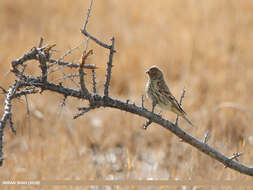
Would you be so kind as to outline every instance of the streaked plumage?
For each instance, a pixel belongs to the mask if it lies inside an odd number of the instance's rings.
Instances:
[[[160,109],[165,110],[169,110],[184,118],[192,127],[194,125],[186,118],[186,114],[185,112],[179,104],[176,99],[172,94],[169,89],[164,79],[162,71],[157,67],[153,66],[146,72],[149,76],[149,80],[147,83],[146,88],[146,92],[147,96],[152,102],[152,112],[156,104]]]

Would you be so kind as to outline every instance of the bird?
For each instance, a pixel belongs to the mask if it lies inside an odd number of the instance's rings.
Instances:
[[[159,67],[155,66],[153,66],[145,73],[149,75],[149,79],[146,85],[146,89],[145,89],[147,97],[151,100],[152,104],[152,112],[154,112],[154,109],[156,105],[161,109],[159,110],[168,110],[173,112],[179,116],[180,116],[189,123],[192,127],[194,126],[190,120],[186,117],[186,113],[182,108],[176,99],[172,94],[167,85],[162,71]]]

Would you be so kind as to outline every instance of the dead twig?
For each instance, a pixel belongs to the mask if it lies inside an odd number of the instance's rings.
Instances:
[[[66,97],[64,94],[64,97],[61,102],[60,105],[59,115],[60,115],[64,107],[65,106],[66,106],[67,95]]]
[[[27,96],[27,94],[23,96],[25,96],[26,107],[27,113],[28,128],[29,134],[28,132],[29,136],[29,139],[31,139],[31,124],[30,113],[29,104]]]
[[[141,107],[144,108],[144,95],[142,93],[141,100]]]
[[[44,39],[42,38],[44,37],[41,37],[39,42],[38,47],[41,48],[43,44]]]
[[[146,130],[147,128],[152,122],[151,120],[147,120],[143,125],[142,128]]]
[[[96,86],[96,78],[95,69],[92,69],[92,79],[93,89],[93,93],[96,94],[97,93]]]
[[[16,134],[16,129],[15,131],[14,125],[12,120],[12,116],[11,109],[12,105],[11,103],[12,97],[18,89],[20,86],[20,82],[18,81],[16,81],[9,89],[7,92],[6,97],[4,104],[5,104],[4,109],[4,113],[0,121],[0,165],[2,165],[3,161],[3,143],[3,132],[5,125],[6,127],[6,122],[9,121],[9,125],[13,133]]]
[[[3,87],[0,86],[0,88],[3,92],[3,94],[7,94],[8,90],[7,92]]]
[[[72,63],[56,60],[51,58],[47,61],[50,63],[55,63],[61,66],[65,66],[71,68],[79,68],[80,66],[81,65],[73,62]],[[83,64],[83,69],[95,69],[98,68],[94,65],[96,64],[85,64],[84,66]]]
[[[90,16],[91,10],[93,4],[93,0],[90,0],[90,6],[89,6],[85,21],[83,28],[81,31],[85,36],[92,40],[99,45],[105,48],[110,49],[111,47],[112,46],[108,45],[105,43],[99,40],[93,36],[88,33],[86,28],[87,28],[88,21]]]
[[[115,42],[114,36],[111,40],[112,44],[111,42],[110,50],[109,59],[107,63],[107,67],[106,80],[104,87],[104,96],[108,96],[109,94],[109,88],[111,76],[111,72],[112,72],[111,70],[113,66],[112,64],[113,60],[114,48],[114,40]]]
[[[93,54],[93,50],[89,50],[87,54],[86,52],[82,57],[82,61],[79,68],[80,82],[82,94],[86,97],[90,98],[90,94],[87,88],[86,87],[84,77],[85,74],[83,70],[83,65],[84,65],[86,60],[89,55]]]
[[[82,108],[77,109],[80,111],[83,111],[81,112],[80,113],[75,115],[73,118],[73,119],[77,119],[79,117],[83,115],[91,110],[97,108],[95,106],[91,106],[87,108],[84,107]]]
[[[208,140],[209,134],[209,132],[207,131],[204,136],[204,138],[203,142],[206,144]]]

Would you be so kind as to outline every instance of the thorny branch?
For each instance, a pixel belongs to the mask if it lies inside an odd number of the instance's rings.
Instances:
[[[55,63],[61,66],[66,66],[70,68],[79,68],[80,66],[79,64],[66,62],[62,61],[60,61],[53,59],[50,58],[48,61],[50,63]],[[86,64],[82,66],[84,67],[82,68],[87,69],[94,69],[96,68],[94,64]]]
[[[7,120],[13,132],[15,132],[14,126],[12,121],[11,106],[12,108],[11,100],[25,95],[38,93],[38,89],[46,91],[51,91],[63,95],[65,99],[71,97],[89,101],[89,107],[79,108],[80,113],[73,117],[77,118],[89,111],[103,107],[107,107],[122,110],[142,117],[148,119],[148,122],[156,123],[173,133],[185,142],[191,145],[200,151],[220,162],[225,166],[247,175],[253,176],[253,168],[239,163],[237,159],[242,153],[236,153],[232,158],[227,157],[210,146],[206,142],[206,140],[203,142],[191,136],[175,124],[163,118],[162,116],[148,110],[144,106],[142,100],[142,106],[137,106],[133,103],[132,105],[129,101],[121,101],[110,97],[109,92],[110,80],[112,71],[113,55],[115,53],[114,46],[114,38],[112,38],[112,43],[108,45],[89,34],[86,29],[93,1],[91,0],[91,2],[82,32],[87,37],[95,42],[100,46],[110,50],[109,57],[107,64],[106,81],[104,87],[104,95],[98,95],[94,89],[92,94],[85,85],[84,81],[85,75],[83,69],[95,69],[96,65],[86,65],[85,60],[88,55],[84,53],[81,65],[60,61],[58,61],[51,58],[52,45],[42,47],[42,41],[38,47],[33,47],[29,52],[25,54],[17,60],[12,61],[12,68],[11,72],[14,73],[17,78],[14,84],[10,86],[8,91],[1,87],[2,90],[6,96],[4,106],[4,112],[0,122],[0,165],[2,165],[4,157],[3,154],[3,146],[4,128],[7,124]],[[79,69],[79,81],[82,88],[75,89],[66,87],[62,82],[58,84],[48,81],[48,70],[47,70],[49,63],[55,63],[60,66],[66,66]],[[25,65],[23,64],[30,60],[34,60],[38,62],[42,74],[36,77],[25,75],[24,71],[25,67],[20,71],[19,65]]]
[[[96,94],[97,93],[96,86],[96,76],[95,69],[92,69],[92,81],[93,89],[93,93]]]
[[[47,66],[46,61],[47,57],[46,59],[46,54],[42,51],[38,51],[38,58],[40,63],[40,67],[42,72],[42,77],[41,77],[43,82],[46,82],[47,80]],[[43,88],[42,89],[43,91]]]
[[[235,160],[239,162],[239,159],[238,159],[242,154],[243,156],[243,152],[240,153],[236,152],[238,153],[233,153],[233,156],[228,159],[233,160]],[[229,166],[225,165],[224,168],[227,168]]]
[[[80,81],[82,96],[83,94],[85,98],[86,96],[90,101],[90,94],[87,88],[86,87],[84,77],[85,74],[83,70],[83,65],[85,65],[85,62],[88,56],[94,53],[93,52],[91,49],[90,51],[82,56],[82,64],[81,62],[79,69]]]
[[[112,69],[113,65],[112,66],[114,51],[114,41],[115,41],[114,37],[112,37],[111,42],[112,42],[110,46],[110,50],[109,59],[107,63],[107,67],[106,80],[104,87],[104,95],[107,96],[109,95],[109,88],[111,76]]]
[[[39,42],[38,47],[41,48],[44,40],[43,37],[41,37]]]
[[[93,0],[90,0],[90,6],[89,6],[87,15],[85,21],[85,23],[82,30],[81,31],[85,36],[92,40],[99,45],[105,48],[110,49],[111,49],[111,46],[99,40],[93,36],[88,33],[86,28],[87,28],[88,21],[90,16],[91,9],[93,4]]]
[[[19,87],[19,82],[16,81],[9,89],[7,92],[6,98],[4,103],[5,105],[4,109],[4,113],[1,119],[0,124],[0,165],[2,165],[3,159],[3,154],[2,150],[3,146],[3,132],[4,128],[6,125],[7,121],[9,121],[9,124],[11,128],[13,133],[16,134],[16,131],[13,124],[12,119],[11,106],[12,108],[11,100],[13,96],[14,96],[16,91]]]

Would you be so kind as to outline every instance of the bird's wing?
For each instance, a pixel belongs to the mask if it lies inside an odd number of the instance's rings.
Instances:
[[[158,89],[162,91],[163,92],[168,93],[166,94],[172,95],[172,94],[169,89],[165,81],[162,80],[157,82]]]
[[[176,99],[173,95],[168,95],[170,96],[167,96],[170,101],[179,111],[185,115],[186,115],[186,113],[182,108]]]
[[[186,115],[186,113],[182,108],[174,96],[173,96],[165,82],[163,83],[159,82],[157,83],[159,91],[162,95],[166,96],[166,97],[170,102],[173,106],[174,107],[179,111],[185,115]]]

